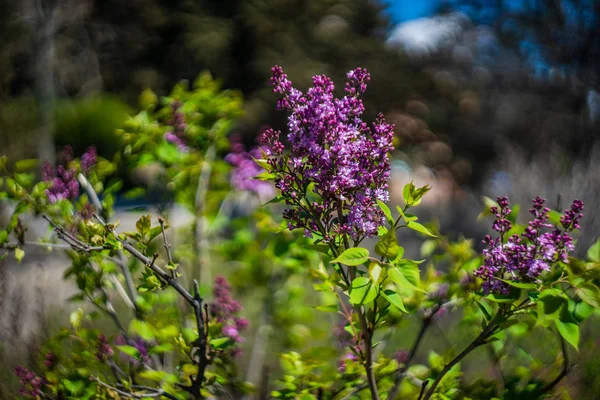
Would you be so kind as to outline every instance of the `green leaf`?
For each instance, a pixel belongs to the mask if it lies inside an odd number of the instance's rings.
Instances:
[[[135,334],[136,334],[146,341],[150,341],[154,339],[154,335],[150,326],[146,322],[135,319],[130,322],[129,328],[129,332]]]
[[[276,176],[276,175],[267,171],[265,171],[255,176],[254,179],[262,180],[267,181],[272,180],[277,177]]]
[[[35,168],[36,168],[39,163],[40,162],[36,159],[24,159],[22,160],[16,161],[14,165],[14,170],[17,172],[24,172],[29,171]]]
[[[524,289],[528,290],[532,289],[536,289],[537,287],[538,286],[533,283],[529,283],[515,282],[509,280],[499,279],[502,281],[506,283],[511,286],[521,289]]]
[[[339,306],[337,304],[333,304],[331,305],[327,305],[319,306],[315,307],[315,309],[320,311],[327,312],[336,312],[339,310]]]
[[[587,254],[587,256],[588,260],[596,262],[600,262],[600,238],[588,249]]]
[[[121,352],[134,358],[138,360],[140,359],[140,353],[138,349],[132,346],[128,345],[120,345],[116,346]]]
[[[403,189],[403,197],[405,204],[410,205],[411,205],[413,200],[412,196],[412,192],[413,192],[415,187],[413,182],[411,181],[411,182],[406,184]]]
[[[231,339],[227,337],[223,337],[221,338],[217,338],[210,340],[209,344],[212,348],[217,349],[224,349],[233,345],[235,342]]]
[[[149,370],[145,370],[138,373],[139,377],[157,382],[161,382],[163,379],[167,374],[165,371]]]
[[[512,303],[516,300],[515,296],[498,294],[491,293],[486,296],[484,296],[484,298],[493,302],[500,303]]]
[[[255,162],[257,164],[266,171],[271,171],[272,169],[273,168],[269,165],[267,160],[265,159],[259,159],[253,158],[253,159]]]
[[[566,298],[562,296],[558,290],[552,289],[545,289],[539,296],[537,301],[538,321],[542,326],[548,326],[549,322],[559,320],[564,307],[568,305]]]
[[[25,252],[20,248],[16,248],[14,251],[14,256],[17,261],[17,262],[21,262],[25,254]]]
[[[350,294],[350,303],[357,305],[362,304],[366,304],[374,300],[377,295],[377,291],[375,286],[368,277],[358,277],[353,280],[351,285]]]
[[[575,292],[584,302],[596,308],[600,308],[600,289],[592,283],[588,282],[584,282],[577,287]]]
[[[397,209],[402,217],[406,222],[419,220],[418,219],[418,217],[412,214],[406,213],[404,211],[400,206],[397,206]]]
[[[70,314],[69,319],[71,326],[76,330],[80,327],[82,318],[83,318],[83,310],[82,308],[78,308],[78,309],[74,311]]]
[[[589,317],[594,313],[595,309],[594,307],[584,302],[579,302],[581,303],[574,303],[573,310],[573,316],[578,322],[582,322],[583,321]]]
[[[5,230],[0,230],[0,244],[4,244],[8,242],[8,232]]]
[[[378,255],[386,257],[390,260],[394,260],[398,257],[400,252],[404,249],[400,247],[397,242],[396,232],[393,230],[391,230],[381,237],[378,242],[375,246],[375,251]]]
[[[422,257],[428,257],[432,255],[435,251],[438,245],[437,241],[432,239],[428,239],[423,242],[421,246],[420,251]]]
[[[367,262],[369,258],[369,251],[364,248],[355,247],[346,250],[335,259],[329,262],[332,263],[341,263],[348,266],[357,266],[363,264]]]
[[[422,198],[431,188],[428,184],[420,188],[416,188],[412,181],[405,185],[403,189],[403,196],[405,203],[409,206],[416,206],[420,204]]]
[[[475,301],[479,308],[482,312],[483,313],[486,320],[486,321],[490,321],[492,318],[491,314],[487,309],[481,302],[477,301]]]
[[[395,267],[391,267],[388,271],[388,277],[402,289],[407,289],[420,291],[425,293],[425,291],[421,289],[404,276],[404,275],[399,269]]]
[[[412,221],[408,221],[407,224],[408,228],[409,228],[418,232],[426,235],[432,237],[437,237],[437,236],[431,233],[426,227],[421,224],[417,222]]]
[[[136,223],[136,229],[138,233],[144,237],[148,234],[150,233],[151,225],[151,215],[149,214],[150,215],[145,215],[140,218]]]
[[[579,337],[579,328],[577,324],[570,322],[563,322],[558,319],[554,321],[557,328],[561,336],[576,349],[578,349]]]
[[[81,393],[85,387],[86,386],[86,382],[82,380],[79,380],[71,381],[67,379],[63,379],[61,382],[68,391],[73,395],[77,395]]]
[[[382,296],[387,299],[390,303],[391,304],[399,309],[403,312],[408,313],[408,312],[405,307],[401,298],[395,291],[390,289],[387,289],[382,292]]]
[[[371,279],[374,284],[377,284],[381,276],[382,269],[380,265],[377,263],[371,263],[369,266],[369,274]]]
[[[405,259],[397,261],[395,265],[396,265],[405,278],[417,288],[420,286],[420,272],[418,267],[418,263],[412,260]]]
[[[377,199],[377,203],[380,208],[383,212],[386,217],[386,218],[390,225],[393,225],[394,223],[394,219],[392,215],[391,211],[387,205],[383,202],[382,201]]]

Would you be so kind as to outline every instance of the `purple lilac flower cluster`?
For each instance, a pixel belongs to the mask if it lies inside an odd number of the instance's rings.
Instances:
[[[393,125],[387,124],[381,113],[371,127],[360,118],[365,108],[360,97],[366,90],[370,77],[366,70],[359,68],[347,73],[346,94],[342,99],[333,98],[334,83],[325,75],[313,76],[313,86],[304,94],[294,87],[280,66],[274,66],[272,70],[273,91],[281,96],[277,103],[277,108],[289,112],[287,138],[291,145],[291,154],[283,155],[284,146],[280,139],[280,132],[270,129],[264,132],[263,142],[270,147],[268,151],[268,162],[276,176],[275,184],[288,204],[294,207],[283,213],[290,229],[303,228],[307,236],[317,233],[323,236],[325,241],[331,240],[330,234],[349,234],[353,239],[376,235],[377,229],[385,220],[375,200],[387,201],[389,197],[387,181],[390,175],[388,152],[393,150]],[[311,189],[321,200],[302,203]]]
[[[358,356],[351,352],[349,352],[345,354],[338,360],[338,371],[341,373],[345,373],[347,368],[347,364],[349,363],[353,363],[358,361]]]
[[[255,193],[262,201],[274,196],[274,189],[271,183],[254,178],[265,170],[253,160],[262,158],[261,150],[258,148],[254,148],[247,153],[244,146],[238,138],[231,138],[232,146],[232,151],[224,159],[234,167],[231,176],[231,185],[238,190],[243,191],[247,191]]]
[[[50,352],[46,354],[43,364],[48,368],[51,368],[56,365],[57,361],[58,360],[56,356],[53,352]]]
[[[49,202],[53,204],[61,200],[68,199],[73,200],[78,197],[80,188],[76,178],[77,172],[76,168],[72,165],[73,157],[72,147],[66,146],[61,155],[64,164],[60,164],[55,170],[49,162],[44,162],[42,169],[42,180],[52,183],[45,193]],[[82,155],[80,164],[82,172],[88,173],[96,163],[96,149],[92,146]]]
[[[222,324],[222,334],[238,343],[243,342],[244,338],[239,333],[248,327],[249,323],[247,319],[236,316],[243,309],[242,305],[231,297],[231,287],[227,280],[223,277],[218,277],[215,279],[214,290],[215,300],[210,305],[210,312],[212,316],[218,323]],[[241,349],[234,349],[233,356],[241,355]]]
[[[113,356],[113,351],[107,340],[106,336],[103,334],[98,334],[98,342],[96,350],[96,358],[100,361],[105,361]]]
[[[20,381],[21,387],[19,392],[20,396],[37,398],[42,394],[42,388],[46,383],[45,378],[39,376],[35,373],[22,366],[16,366],[14,371]]]
[[[184,152],[188,152],[189,148],[185,140],[185,130],[187,126],[184,113],[180,110],[183,105],[180,101],[173,101],[171,104],[172,112],[172,116],[168,123],[174,129],[165,133],[164,137],[166,141],[173,144],[177,147],[179,151]]]
[[[530,211],[533,217],[524,232],[520,235],[513,235],[506,237],[512,225],[508,218],[511,211],[506,197],[497,198],[498,206],[489,208],[496,218],[492,228],[499,233],[499,237],[495,239],[487,235],[483,241],[487,248],[483,251],[484,263],[473,274],[483,279],[482,289],[485,294],[494,293],[507,294],[510,290],[510,285],[503,281],[522,282],[528,283],[536,282],[541,273],[550,269],[552,264],[559,261],[568,262],[568,253],[574,250],[573,240],[570,233],[579,228],[579,221],[582,217],[583,204],[582,200],[574,200],[571,206],[560,219],[562,229],[553,226],[548,221],[549,208],[544,206],[545,200],[538,196],[533,201],[533,205]]]
[[[52,183],[50,186],[45,192],[49,202],[53,204],[61,200],[68,199],[74,200],[79,194],[79,185],[76,179],[76,170],[73,168],[66,168],[62,165],[59,165],[55,170],[49,162],[45,162],[43,165],[42,176],[44,181]]]

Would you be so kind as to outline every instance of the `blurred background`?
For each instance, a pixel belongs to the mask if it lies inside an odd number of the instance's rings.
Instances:
[[[53,159],[56,150],[69,143],[78,155],[92,144],[107,159],[119,149],[115,131],[138,107],[138,97],[146,88],[165,96],[179,80],[191,80],[206,69],[226,87],[242,91],[246,110],[233,131],[251,146],[263,126],[284,127],[285,115],[274,111],[275,98],[267,84],[271,65],[282,65],[298,88],[307,89],[313,74],[328,74],[341,86],[346,72],[358,66],[367,68],[373,77],[366,98],[367,120],[382,112],[396,124],[397,143],[391,184],[394,203],[400,203],[402,185],[413,179],[417,185],[430,184],[434,187],[424,200],[425,212],[438,218],[442,233],[454,237],[479,238],[489,227],[476,219],[482,207],[481,196],[508,195],[512,201],[525,205],[537,194],[547,198],[553,207],[564,208],[572,198],[582,198],[587,207],[578,249],[581,255],[599,235],[600,222],[594,214],[600,204],[600,4],[598,0],[197,0],[0,0],[0,156]],[[13,317],[4,312],[0,317],[9,325]],[[418,254],[418,244],[406,253]]]

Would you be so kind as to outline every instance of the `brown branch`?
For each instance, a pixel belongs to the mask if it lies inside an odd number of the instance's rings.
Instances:
[[[200,390],[204,381],[204,373],[208,363],[206,352],[206,342],[205,321],[202,312],[202,299],[200,295],[197,281],[194,281],[194,295],[190,294],[177,280],[176,278],[166,272],[155,263],[158,256],[156,253],[152,259],[144,255],[134,246],[125,239],[119,236],[115,229],[107,226],[99,216],[95,215],[93,216],[108,229],[115,237],[118,242],[122,245],[124,250],[143,263],[168,285],[176,291],[193,307],[198,331],[199,339],[193,344],[197,349],[199,371],[192,383],[191,387],[181,387],[190,393],[197,399],[202,399],[203,397]],[[61,233],[65,231],[48,217],[44,216],[55,229],[57,232]],[[90,249],[86,251],[104,250],[104,247],[94,248],[81,242],[82,247]],[[69,244],[69,237],[65,235],[58,236]]]
[[[158,217],[158,220],[161,227],[161,230],[163,239],[164,247],[166,251],[169,265],[173,266],[173,262],[171,250],[171,246],[168,242],[168,241],[164,225],[164,220],[162,217]],[[175,269],[171,269],[171,274],[174,278],[176,275]]]
[[[66,231],[58,225],[47,216],[43,214],[43,218],[49,222],[53,228],[59,238],[69,244],[73,249],[84,252],[89,252],[105,250],[103,246],[92,246],[78,239]]]
[[[444,367],[440,373],[433,382],[423,398],[425,400],[430,399],[438,385],[448,372],[465,357],[472,351],[485,343],[486,339],[492,334],[497,326],[495,321],[500,314],[499,312],[494,317],[479,335],[470,343],[468,347],[464,350],[447,364]]]

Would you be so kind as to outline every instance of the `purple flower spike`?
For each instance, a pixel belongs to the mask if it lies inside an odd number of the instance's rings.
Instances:
[[[568,262],[568,253],[574,250],[573,240],[569,233],[579,228],[579,221],[582,216],[583,204],[580,200],[575,200],[571,206],[560,219],[564,232],[557,228],[552,229],[552,225],[548,221],[549,208],[544,206],[545,200],[538,196],[532,201],[533,205],[530,211],[533,217],[524,232],[520,235],[515,235],[505,238],[506,234],[511,227],[510,221],[506,218],[510,212],[508,205],[508,199],[504,197],[498,198],[499,207],[490,207],[491,211],[496,217],[492,228],[500,233],[500,237],[495,239],[488,235],[483,241],[487,248],[483,251],[484,263],[473,274],[483,280],[482,290],[486,294],[492,293],[507,294],[510,290],[510,285],[504,281],[531,283],[538,281],[540,275],[558,261]],[[543,229],[551,229],[544,233]]]
[[[384,217],[377,205],[377,200],[388,201],[388,181],[390,174],[388,154],[392,149],[393,126],[385,122],[384,117],[380,114],[372,126],[362,121],[361,116],[365,109],[359,96],[365,92],[370,77],[366,70],[359,68],[349,72],[346,87],[347,96],[337,100],[333,95],[334,84],[326,75],[313,76],[313,86],[305,94],[294,88],[281,67],[275,65],[272,69],[273,92],[281,95],[276,108],[289,111],[287,139],[292,147],[288,156],[283,154],[284,147],[278,131],[268,130],[263,134],[263,142],[270,147],[268,162],[276,176],[273,182],[291,208],[283,213],[290,229],[303,228],[306,236],[316,233],[324,236],[325,241],[330,241],[329,232],[336,234],[348,234],[354,239],[376,235],[378,227],[384,223]],[[308,186],[320,198],[307,213],[300,201],[306,197]],[[328,227],[327,232],[323,232],[320,226]]]

